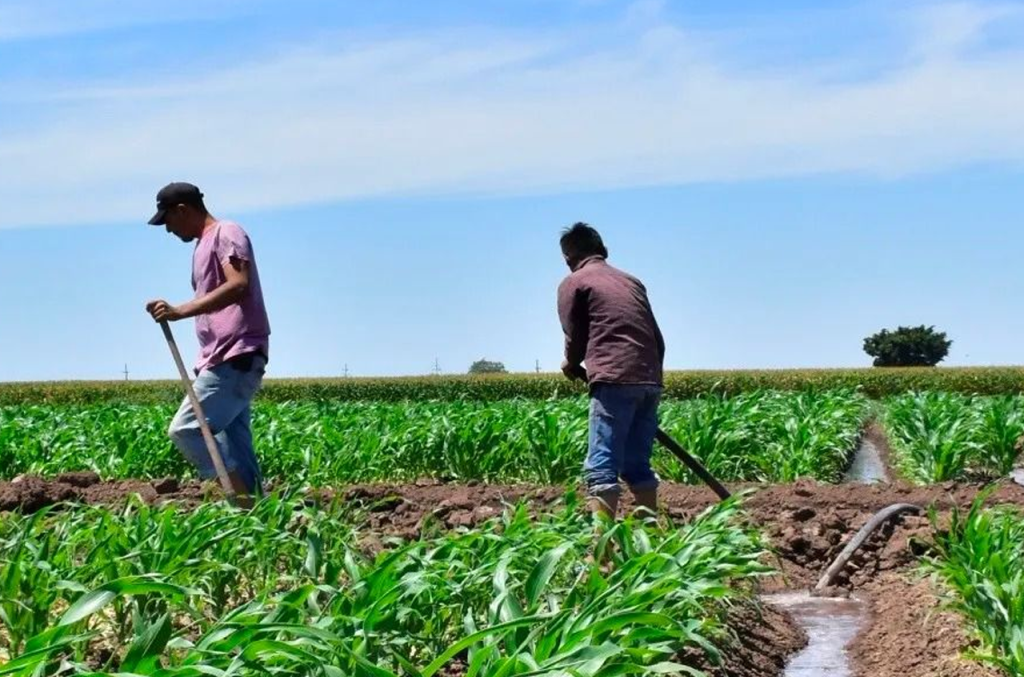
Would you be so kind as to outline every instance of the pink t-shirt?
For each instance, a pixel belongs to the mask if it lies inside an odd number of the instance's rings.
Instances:
[[[193,256],[193,287],[198,298],[214,290],[226,282],[223,266],[233,258],[247,261],[249,265],[249,287],[245,297],[238,302],[212,313],[196,316],[195,325],[200,348],[196,371],[214,367],[233,357],[246,353],[261,352],[268,357],[270,327],[264,303],[257,266],[249,237],[237,223],[221,220],[206,229],[196,245]]]

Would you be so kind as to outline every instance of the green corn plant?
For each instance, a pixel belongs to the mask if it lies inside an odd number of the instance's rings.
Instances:
[[[937,514],[932,510],[933,543],[932,552],[923,565],[947,590],[947,605],[967,618],[981,645],[969,653],[972,657],[1001,669],[1008,675],[1024,675],[1024,517],[1018,511],[1002,508],[986,509],[984,505],[988,491],[977,498],[967,514],[955,509],[948,530],[939,528]]]
[[[897,457],[897,463],[904,475],[918,482],[941,482],[962,476],[970,458],[975,452],[970,434],[972,413],[962,398],[943,393],[923,393],[895,399],[888,404],[885,420]]]
[[[701,651],[714,658],[728,634],[724,612],[730,602],[751,598],[746,582],[764,573],[762,544],[756,535],[736,525],[738,503],[715,506],[693,522],[670,529],[629,521],[605,531],[597,547],[615,562],[609,575],[590,559],[595,527],[571,491],[562,510],[534,516],[521,504],[482,526],[389,545],[372,556],[359,549],[361,516],[340,504],[308,505],[298,496],[271,494],[250,513],[211,503],[190,512],[132,502],[118,509],[75,507],[31,517],[14,516],[0,526],[3,541],[8,559],[54,572],[54,598],[38,605],[40,616],[21,625],[21,638],[0,670],[0,675],[44,675],[61,671],[100,675],[249,675],[273,673],[331,675],[437,675],[457,661],[471,674],[501,677],[510,671],[552,674],[649,674],[669,671],[696,674],[694,667],[676,661],[684,652]]]
[[[726,481],[791,481],[805,476],[827,481],[839,481],[851,457],[868,413],[867,401],[853,391],[811,395],[804,393],[750,393],[731,398],[706,398],[683,403],[669,402],[662,408],[663,427],[689,451],[699,458],[713,474]],[[694,481],[690,471],[673,458],[662,455],[657,461],[659,474],[671,480]]]
[[[258,450],[274,450],[261,454],[266,476],[293,484],[321,485],[381,481],[410,481],[427,476],[447,480],[560,484],[579,481],[587,446],[588,400],[578,398],[557,400],[509,400],[490,402],[259,402],[252,422]],[[661,424],[723,481],[787,481],[804,475],[835,482],[863,423],[866,400],[852,390],[814,394],[758,391],[731,398],[712,396],[686,401],[665,400],[661,408]],[[29,405],[3,408],[4,454],[13,457],[10,465],[0,466],[0,475],[26,471],[47,475],[76,470],[95,470],[104,478],[176,476],[190,478],[193,470],[170,445],[165,429],[174,405]],[[669,453],[655,456],[658,473],[671,481],[696,481]]]
[[[1024,433],[1024,398],[1016,397],[993,397],[980,403],[982,410],[978,443],[981,449],[981,463],[988,468],[992,469],[996,475],[1004,476],[1010,473],[1018,463],[1019,451],[1015,445]]]
[[[919,393],[894,398],[886,402],[884,420],[895,453],[898,467],[905,476],[920,483],[938,482],[966,478],[990,479],[1006,475],[1015,465],[1018,453],[1014,447],[1015,440],[1024,432],[1024,397],[985,398],[946,393]]]
[[[0,534],[0,630],[0,645],[10,656],[21,652],[27,639],[41,632],[46,626],[52,610],[60,595],[60,543],[65,534],[61,531],[41,529],[40,525],[47,517],[46,511],[41,511],[23,520],[7,525]]]

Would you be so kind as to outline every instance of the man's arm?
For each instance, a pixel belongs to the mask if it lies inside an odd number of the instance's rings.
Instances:
[[[585,378],[585,371],[582,366],[586,353],[589,334],[589,312],[585,292],[567,280],[560,288],[558,302],[560,319],[565,337],[565,359],[562,366],[563,373],[569,378]]]
[[[203,296],[175,307],[164,300],[154,300],[147,303],[146,309],[153,317],[155,321],[175,321],[201,315],[212,313],[239,302],[248,291],[250,282],[249,262],[241,258],[233,257],[222,265],[226,280],[220,286]]]

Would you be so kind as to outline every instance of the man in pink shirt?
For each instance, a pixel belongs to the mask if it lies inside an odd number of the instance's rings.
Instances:
[[[251,401],[261,386],[269,353],[269,325],[255,259],[249,237],[237,223],[216,218],[207,211],[201,191],[192,184],[179,182],[166,185],[157,195],[157,213],[148,221],[152,225],[161,225],[184,242],[196,241],[192,269],[192,284],[196,297],[177,306],[160,299],[147,302],[146,309],[156,321],[173,321],[194,317],[200,352],[195,367],[194,389],[217,442],[231,481],[243,504],[252,502],[245,497],[262,492],[262,476],[253,447],[251,431]],[[184,456],[195,465],[201,478],[214,479],[216,473],[189,400],[185,398],[169,427],[169,436]]]

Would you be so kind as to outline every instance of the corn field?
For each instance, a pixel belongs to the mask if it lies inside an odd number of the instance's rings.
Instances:
[[[555,484],[578,481],[587,446],[588,406],[585,399],[478,402],[257,402],[252,428],[266,476],[283,482],[315,485],[434,478],[455,481],[521,482]],[[762,391],[729,398],[711,396],[683,401],[666,401],[661,408],[662,427],[724,481],[791,481],[803,476],[837,482],[853,451],[869,409],[866,399],[852,391],[832,391],[820,394]],[[0,478],[26,473],[47,475],[92,469],[106,479],[186,476],[189,470],[165,435],[174,405],[29,405],[0,407]],[[689,471],[664,449],[655,455],[656,469],[664,479],[691,482]]]
[[[1024,433],[1024,396],[979,397],[945,393],[919,393],[892,398],[885,403],[885,423],[895,456],[895,464],[905,477],[922,484],[967,478],[990,479],[1006,476],[1016,465],[1019,455],[1018,441]]]
[[[755,605],[753,581],[769,573],[766,542],[746,527],[736,500],[714,507],[685,525],[626,520],[597,531],[571,489],[558,510],[531,515],[523,504],[480,526],[449,529],[426,519],[415,540],[390,539],[366,526],[367,517],[351,504],[304,501],[305,487],[418,480],[571,485],[579,482],[588,440],[588,399],[576,390],[551,392],[547,398],[516,396],[517,381],[454,380],[448,396],[425,400],[391,395],[436,392],[415,380],[381,398],[309,396],[308,384],[282,384],[278,396],[261,396],[254,407],[253,432],[264,473],[280,488],[247,513],[219,503],[191,509],[147,505],[136,497],[116,506],[59,505],[30,514],[0,514],[0,676],[96,675],[178,677],[227,677],[271,674],[334,677],[447,677],[699,675],[736,641],[729,614]],[[867,421],[880,417],[891,441],[894,463],[902,476],[919,483],[1003,477],[1019,461],[1017,441],[1024,433],[1024,396],[924,392],[873,401],[859,388],[744,390],[726,396],[712,389],[695,397],[663,401],[660,425],[723,482],[841,481]],[[192,469],[172,446],[165,431],[179,399],[171,390],[142,390],[123,401],[80,395],[10,401],[0,407],[0,479],[90,470],[107,479],[189,477]],[[978,640],[973,656],[1014,674],[1024,674],[1024,591],[1020,590],[1024,520],[1016,513],[982,510],[979,503],[966,517],[956,513],[949,531],[938,530],[926,565],[949,592],[948,603],[972,623]],[[696,478],[665,449],[654,453],[655,469],[664,480],[691,483]],[[457,395],[466,384],[484,391]]]
[[[361,549],[357,516],[336,505],[313,507],[298,499],[273,494],[248,514],[221,504],[207,504],[189,513],[132,502],[119,509],[78,507],[26,516],[10,515],[0,522],[0,675],[25,677],[56,674],[186,676],[298,675],[375,677],[416,676],[595,675],[700,674],[691,664],[694,654],[713,664],[731,638],[724,620],[730,607],[751,603],[751,581],[768,571],[759,561],[766,551],[758,536],[738,526],[735,502],[714,507],[684,527],[667,530],[629,520],[607,528],[595,545],[593,526],[568,495],[563,511],[534,519],[522,506],[479,528],[404,543],[394,542],[376,555]],[[611,563],[611,573],[594,561]]]
[[[981,367],[944,368],[789,369],[763,370],[668,371],[665,375],[665,397],[675,399],[688,399],[707,395],[732,396],[763,390],[776,390],[815,393],[837,390],[854,390],[873,398],[893,396],[909,392],[936,391],[986,395],[1024,394],[1024,367]],[[518,398],[541,399],[577,397],[585,392],[585,385],[567,381],[560,373],[468,376],[451,375],[422,377],[271,379],[266,380],[261,399],[278,402],[316,400],[392,402],[423,400],[457,400],[494,401]],[[35,404],[94,404],[102,402],[146,404],[174,404],[182,397],[181,386],[176,380],[140,381],[15,383],[0,384],[0,406]]]

